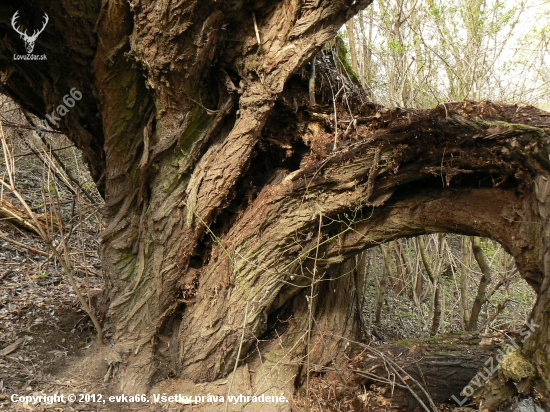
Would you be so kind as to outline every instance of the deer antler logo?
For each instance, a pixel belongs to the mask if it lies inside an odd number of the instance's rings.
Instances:
[[[20,34],[25,43],[25,47],[27,52],[27,54],[31,54],[33,50],[35,45],[35,41],[45,28],[49,20],[48,14],[44,13],[45,20],[41,29],[39,30],[35,30],[31,36],[27,35],[27,31],[22,32],[16,25],[16,21],[18,17],[18,11],[16,11],[12,18],[12,26],[16,32]]]

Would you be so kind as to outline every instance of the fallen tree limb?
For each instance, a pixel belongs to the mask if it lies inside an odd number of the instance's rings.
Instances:
[[[424,340],[405,340],[375,348],[364,345],[357,345],[358,353],[352,362],[353,369],[356,373],[356,384],[368,386],[373,384],[382,389],[379,396],[384,404],[397,410],[412,411],[420,405],[420,400],[425,404],[429,403],[433,410],[435,403],[452,402],[453,395],[460,400],[464,397],[459,395],[484,364],[507,339],[503,334],[486,335],[474,334],[461,334],[459,335],[438,337]],[[399,376],[402,385],[388,383],[396,380],[395,374]],[[414,400],[409,393],[413,389],[417,395]],[[390,364],[394,368],[387,368]]]
[[[5,356],[17,350],[22,343],[24,342],[24,338],[18,338],[17,340],[0,351],[0,356]]]
[[[17,246],[28,250],[33,253],[38,254],[49,257],[51,256],[50,254],[46,252],[32,247],[19,242],[12,239],[0,233],[0,239],[2,239],[11,243]]]
[[[5,197],[0,200],[0,218],[5,218],[11,223],[22,229],[32,232],[40,236],[40,232],[31,218],[27,214],[26,210],[15,205]],[[57,228],[58,226],[56,219],[51,215],[42,214],[37,216],[38,218],[38,223],[42,225],[42,230],[48,230],[49,227]]]
[[[0,201],[0,217],[6,218],[12,223],[17,226],[28,231],[30,231],[36,234],[39,234],[38,230],[34,224],[30,222],[26,216],[25,211],[17,207],[7,200],[2,198]]]

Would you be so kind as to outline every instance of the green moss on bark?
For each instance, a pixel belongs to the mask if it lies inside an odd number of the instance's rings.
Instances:
[[[536,377],[537,373],[536,367],[528,361],[521,355],[519,349],[506,355],[501,362],[500,369],[506,379],[518,382],[524,379],[533,379]]]

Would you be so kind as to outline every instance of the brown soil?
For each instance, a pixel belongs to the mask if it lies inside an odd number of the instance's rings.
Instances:
[[[0,239],[0,410],[16,411],[20,410],[31,411],[54,410],[62,411],[99,410],[95,409],[58,405],[38,405],[33,407],[10,402],[10,395],[33,395],[63,393],[81,393],[93,383],[88,371],[75,366],[81,363],[84,355],[91,353],[95,340],[95,332],[89,319],[81,309],[67,279],[62,275],[60,267],[44,256],[32,254],[27,250]],[[5,236],[41,250],[48,250],[35,236],[22,232],[5,222],[0,222],[0,229]],[[93,296],[102,286],[101,278],[90,275],[87,280],[84,276],[78,279],[82,291]],[[10,351],[5,349],[15,344]],[[93,362],[99,365],[105,362]]]

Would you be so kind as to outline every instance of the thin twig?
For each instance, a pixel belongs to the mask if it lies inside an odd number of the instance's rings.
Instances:
[[[237,355],[235,363],[231,380],[228,389],[225,405],[225,412],[228,412],[229,404],[229,396],[231,392],[233,386],[238,364],[240,358],[244,340],[246,328],[246,324],[248,315],[249,301],[247,301],[246,304],[241,337]]]
[[[317,241],[317,245],[315,255],[312,277],[310,294],[309,298],[308,307],[309,312],[308,315],[307,347],[307,355],[306,378],[306,409],[309,405],[309,394],[310,372],[310,352],[312,325],[314,291],[315,287],[315,279],[317,271],[317,267],[319,247],[321,235],[322,223],[322,213],[319,213],[319,221]]]
[[[104,346],[104,341],[102,329],[97,318],[82,295],[74,278],[73,273],[73,269],[70,262],[67,246],[64,237],[62,225],[61,214],[58,209],[59,205],[57,201],[57,207],[54,211],[56,212],[58,221],[60,222],[61,242],[63,248],[64,254],[61,254],[54,244],[53,237],[40,224],[36,215],[18,190],[15,185],[15,165],[12,153],[11,153],[5,138],[1,120],[0,123],[0,138],[5,159],[5,163],[10,183],[0,179],[0,184],[9,190],[19,201],[31,219],[37,227],[39,234],[57,260],[60,262],[78,299],[86,313],[88,314],[97,331],[98,343]],[[57,196],[57,200],[60,200],[55,186]]]
[[[35,152],[37,151],[31,151],[22,154],[16,155],[14,155],[14,158],[24,157],[33,155],[40,156]],[[54,152],[64,150],[70,148],[76,147],[74,144],[72,145],[70,145],[55,149],[50,149],[51,152]]]
[[[44,256],[51,257],[51,254],[24,244],[14,240],[0,233],[0,239],[2,239],[11,243],[17,246],[28,250],[33,253],[40,254]]]
[[[257,22],[256,16],[254,12],[252,12],[254,27],[258,45],[261,49],[261,39],[258,27]]]

